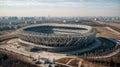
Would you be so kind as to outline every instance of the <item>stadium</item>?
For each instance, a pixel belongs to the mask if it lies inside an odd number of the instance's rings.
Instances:
[[[90,46],[88,47],[93,46],[94,46],[94,47],[95,48],[100,46],[101,44],[100,39],[99,41],[96,37],[96,29],[91,27],[91,26],[84,25],[68,24],[60,24],[50,23],[47,23],[43,24],[33,25],[25,27],[24,27],[18,30],[17,33],[18,31],[18,36],[19,38],[18,43],[24,46],[29,46],[29,47],[26,48],[29,48],[30,47],[31,50],[32,47],[37,49],[46,51],[51,52],[63,52],[67,51],[82,50],[84,48],[89,49],[86,47]],[[93,47],[92,47],[91,47],[91,51],[93,49]],[[83,51],[85,51],[84,49]]]

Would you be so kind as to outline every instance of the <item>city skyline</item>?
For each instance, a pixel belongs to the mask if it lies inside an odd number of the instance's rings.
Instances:
[[[0,0],[0,16],[120,16],[120,10],[119,3],[120,5],[120,0]]]

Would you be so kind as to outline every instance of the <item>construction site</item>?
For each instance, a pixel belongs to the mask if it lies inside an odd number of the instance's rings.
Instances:
[[[93,28],[97,30],[95,32],[92,30],[93,34],[89,35],[90,36],[86,35],[85,33],[81,34],[81,31],[84,32],[81,29],[80,34],[78,33],[79,29],[77,29],[77,35],[75,30],[71,31],[67,30],[67,28],[65,29],[55,28],[54,27],[55,34],[53,35],[53,31],[52,34],[44,34],[46,33],[41,27],[41,31],[45,33],[43,34],[32,33],[36,35],[29,34],[30,32],[23,31],[23,29],[27,30],[28,28],[31,30],[33,30],[29,28],[33,26],[22,28],[18,31],[9,31],[9,33],[4,32],[6,33],[5,34],[1,33],[0,40],[0,51],[1,55],[2,53],[8,56],[13,57],[18,60],[16,61],[22,61],[18,63],[24,64],[22,65],[24,66],[26,64],[31,66],[25,66],[28,67],[50,67],[48,66],[57,67],[98,67],[119,67],[120,63],[120,57],[119,59],[120,53],[120,27],[119,29],[120,24],[114,25],[116,24],[108,24],[97,21],[91,21],[91,23],[86,23],[82,24],[86,28],[87,26],[85,25],[88,25],[87,31],[90,26],[91,30]],[[57,38],[52,40],[49,39],[49,37],[53,37],[52,36],[57,36]],[[71,26],[74,24],[62,24],[62,25],[66,26],[71,25]],[[1,64],[0,65],[3,66],[4,66],[2,61],[0,61]],[[39,42],[39,37],[44,39],[41,39]],[[47,33],[51,33],[50,31],[47,31]],[[71,36],[67,38],[67,35],[69,35]],[[72,46],[76,46],[74,47],[70,48],[69,47]],[[62,26],[60,25],[59,24],[55,26]],[[75,40],[75,34],[77,38]],[[35,38],[34,38],[35,36],[40,36]],[[69,39],[67,40],[63,39],[65,38]],[[76,24],[79,25],[77,24],[81,25],[81,23]],[[45,24],[40,24],[41,26]],[[47,25],[51,26],[50,25],[50,24],[46,24]],[[62,38],[63,34],[64,36],[64,38]],[[88,36],[88,37],[84,37],[84,35],[86,36]],[[81,40],[79,39],[81,36]],[[47,46],[47,50],[46,48],[45,46]],[[54,26],[54,24],[51,24],[52,25]],[[76,43],[74,42],[79,41]],[[19,67],[20,65],[16,66]],[[52,27],[48,28],[50,29]],[[77,26],[80,27],[82,26]],[[61,41],[60,38],[62,39]],[[50,48],[53,47],[55,48]],[[78,47],[80,48],[75,48]],[[75,27],[77,27],[76,25]],[[63,26],[62,28],[64,28]],[[86,30],[84,31],[86,32]],[[45,38],[46,36],[47,38]],[[57,39],[58,37],[59,39]],[[84,42],[85,40],[85,44]],[[58,52],[57,50],[58,48]],[[13,65],[15,65],[14,63]],[[64,33],[61,33],[62,32]],[[78,36],[79,35],[79,38]],[[84,39],[85,38],[87,39]],[[88,41],[90,42],[87,42]],[[36,44],[33,44],[34,43]],[[39,46],[40,45],[42,46]],[[74,50],[75,49],[77,50]]]

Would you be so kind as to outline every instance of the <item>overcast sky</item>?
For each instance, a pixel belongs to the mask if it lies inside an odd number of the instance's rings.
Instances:
[[[49,16],[47,15],[52,16],[120,16],[120,0],[0,0],[0,16]]]

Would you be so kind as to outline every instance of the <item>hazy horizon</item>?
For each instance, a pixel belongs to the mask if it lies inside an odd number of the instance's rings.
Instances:
[[[120,16],[120,0],[0,0],[0,16]]]

